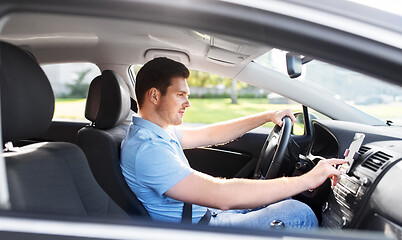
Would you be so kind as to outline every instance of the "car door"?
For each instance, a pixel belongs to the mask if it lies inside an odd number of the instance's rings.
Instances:
[[[184,150],[185,154],[189,161],[191,166],[192,167],[197,170],[211,175],[217,177],[233,178],[234,177],[250,177],[253,171],[262,147],[267,137],[267,134],[249,132],[234,141],[222,145],[210,147],[189,149]]]

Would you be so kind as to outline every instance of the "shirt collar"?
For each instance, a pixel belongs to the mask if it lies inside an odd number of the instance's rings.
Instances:
[[[161,137],[163,139],[167,141],[172,141],[170,140],[176,141],[173,137],[162,128],[158,125],[149,121],[136,116],[133,116],[132,121],[133,124],[147,129],[153,132],[157,135]]]

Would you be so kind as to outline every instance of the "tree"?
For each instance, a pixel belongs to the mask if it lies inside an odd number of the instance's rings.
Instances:
[[[66,84],[69,89],[70,89],[70,93],[65,96],[65,97],[74,98],[86,98],[87,96],[88,91],[89,87],[89,83],[85,83],[84,80],[85,80],[85,76],[92,70],[90,69],[86,69],[75,73],[77,74],[77,77],[74,81],[73,79],[73,83]]]
[[[225,89],[230,89],[232,104],[237,104],[237,94],[240,89],[247,87],[247,84],[233,80],[229,78],[222,77],[217,75],[198,71],[190,70],[190,76],[188,80],[187,81],[189,86],[200,87],[216,86],[220,84],[222,84],[227,88]]]
[[[187,81],[189,86],[200,87],[215,86],[219,84],[222,84],[223,80],[223,78],[217,75],[199,71],[190,70],[190,76]]]
[[[231,89],[231,98],[232,104],[236,104],[238,103],[237,98],[238,100],[237,92],[238,94],[237,89],[237,82],[239,81],[235,80],[232,80]]]

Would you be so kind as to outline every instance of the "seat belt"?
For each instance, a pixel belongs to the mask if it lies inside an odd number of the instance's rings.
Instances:
[[[184,203],[183,207],[182,218],[181,223],[192,223],[192,204]],[[198,223],[199,224],[208,225],[208,224],[210,221],[212,215],[209,209],[208,208],[205,214],[200,220]]]
[[[192,204],[186,203],[185,202],[183,206],[182,217],[181,222],[184,223],[192,223]]]

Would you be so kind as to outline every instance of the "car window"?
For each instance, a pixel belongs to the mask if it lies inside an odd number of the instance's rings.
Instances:
[[[97,76],[100,75],[100,70],[96,65],[89,63],[70,63],[64,64],[41,65],[50,82],[56,99],[55,106],[54,120],[73,121],[80,121],[85,120],[85,101],[89,87],[90,82]]]
[[[302,75],[295,79],[309,85],[314,85],[315,88],[319,88],[338,99],[355,108],[384,122],[391,122],[395,125],[402,125],[402,88],[353,71],[316,60],[303,64]],[[287,72],[285,54],[288,52],[275,49],[273,49],[255,60],[256,63],[272,69],[284,75],[288,76]]]
[[[292,109],[295,113],[302,111],[302,105],[283,96],[242,82],[235,82],[231,79],[208,73],[194,70],[190,70],[190,76],[187,82],[190,88],[190,100],[191,106],[186,112],[184,116],[184,125],[191,126],[200,126],[207,124],[233,119],[246,116],[268,110]],[[269,133],[269,128],[273,127],[274,123],[268,123],[252,131],[254,132],[265,133]],[[129,70],[136,75],[142,66],[137,65],[132,65]],[[294,133],[300,135],[304,134],[304,130],[302,126],[295,126]],[[318,118],[327,118],[326,116],[312,110],[314,115]]]

